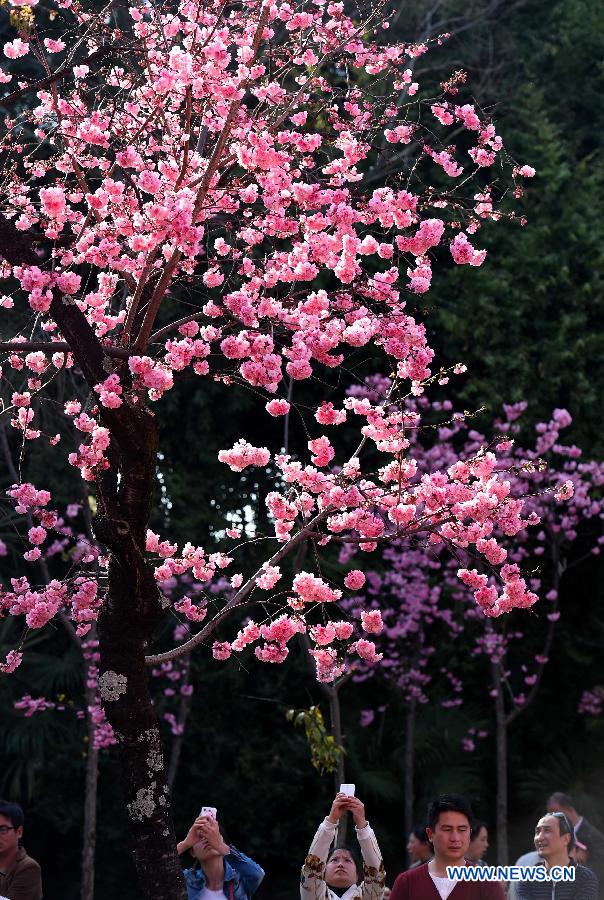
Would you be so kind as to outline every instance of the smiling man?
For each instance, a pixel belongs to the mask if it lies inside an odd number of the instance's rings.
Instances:
[[[471,807],[467,799],[461,795],[447,794],[436,798],[429,807],[426,830],[435,854],[431,861],[401,874],[395,880],[390,900],[446,900],[498,900],[504,900],[503,890],[499,882],[474,882],[447,878],[447,868],[472,864],[467,858],[474,818]]]
[[[598,879],[600,900],[604,900],[604,835],[594,825],[589,822],[585,816],[576,809],[574,800],[570,795],[557,791],[550,795],[547,804],[548,813],[563,812],[573,827],[575,841],[581,842],[587,849],[587,865],[595,874]]]
[[[574,881],[532,881],[520,882],[516,888],[516,897],[520,900],[597,900],[598,892],[598,881],[594,873],[585,866],[576,864],[569,856],[575,842],[573,827],[570,821],[563,812],[558,811],[544,815],[539,820],[535,829],[534,844],[541,861],[539,865],[544,867],[549,872],[554,867],[574,867]]]

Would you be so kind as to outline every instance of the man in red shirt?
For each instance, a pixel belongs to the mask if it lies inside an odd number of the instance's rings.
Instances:
[[[505,895],[499,882],[493,881],[476,882],[448,879],[446,867],[473,865],[466,859],[474,818],[471,807],[466,798],[460,795],[451,794],[439,796],[429,807],[426,831],[435,853],[431,861],[397,876],[389,900],[449,900],[504,900]]]

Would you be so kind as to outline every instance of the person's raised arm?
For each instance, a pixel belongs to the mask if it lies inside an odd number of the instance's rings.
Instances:
[[[210,846],[215,849],[224,856],[230,852],[230,848],[224,841],[220,833],[218,824],[214,818],[209,816],[199,816],[190,828],[184,840],[177,844],[177,851],[179,855],[191,849],[193,845],[203,838],[205,838]]]
[[[381,854],[374,831],[369,824],[366,818],[364,805],[358,797],[349,797],[346,805],[353,818],[363,860],[363,870],[364,874],[361,891],[363,900],[383,900],[385,885],[385,871]]]
[[[220,853],[223,857],[229,854],[230,850],[230,846],[225,842],[220,831],[218,823],[214,817],[208,816],[201,816],[196,822],[197,827],[201,837],[205,839],[210,847]]]
[[[334,799],[329,814],[320,825],[314,837],[303,865],[301,873],[300,892],[301,900],[327,900],[327,886],[325,882],[325,869],[328,853],[335,834],[335,830],[340,818],[347,808],[346,802],[349,798],[345,794],[338,793]]]
[[[193,846],[200,838],[200,834],[198,828],[201,819],[197,818],[189,830],[185,838],[177,844],[177,853],[180,855],[193,847]]]
[[[260,885],[265,876],[265,872],[261,866],[247,855],[231,845],[229,848],[229,853],[227,858],[228,862],[239,874],[246,891],[248,897],[252,897]]]

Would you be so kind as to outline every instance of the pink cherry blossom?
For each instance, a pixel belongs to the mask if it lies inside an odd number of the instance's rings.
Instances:
[[[555,499],[559,501],[567,500],[572,498],[574,493],[574,484],[570,479],[561,484],[555,494]]]
[[[10,650],[7,654],[6,660],[4,662],[0,662],[0,671],[5,674],[10,674],[16,670],[22,661],[23,655],[21,652]]]
[[[309,603],[329,603],[338,600],[341,596],[341,591],[329,587],[322,579],[307,572],[301,572],[293,579],[293,588],[304,602]]]
[[[275,664],[279,664],[283,663],[289,654],[288,648],[284,646],[275,644],[266,644],[261,647],[257,646],[254,651],[255,655],[260,661]]]
[[[178,612],[184,614],[189,621],[201,622],[207,617],[207,608],[204,606],[197,606],[192,602],[190,598],[185,596],[183,599],[174,604],[174,609]]]
[[[37,545],[41,544],[46,539],[47,533],[45,529],[41,527],[33,527],[29,529],[28,535],[30,543]]]
[[[328,438],[324,436],[310,441],[308,443],[309,448],[312,452],[314,454],[311,460],[313,464],[320,467],[324,467],[328,465],[334,457],[335,452]]]
[[[20,58],[29,52],[29,44],[18,37],[11,42],[4,44],[4,54],[7,58],[12,59]]]
[[[378,610],[373,610],[369,611],[362,611],[361,618],[362,627],[365,632],[373,634],[379,634],[383,631],[384,625],[382,619],[381,612]]]
[[[54,40],[49,38],[45,38],[43,43],[49,53],[55,53],[60,52],[65,49],[65,42],[61,40]]]
[[[458,264],[469,264],[472,266],[481,266],[486,256],[486,250],[476,251],[463,232],[456,236],[449,246],[454,260]]]
[[[323,425],[338,425],[343,423],[346,419],[346,410],[336,410],[332,402],[324,401],[315,414],[315,417],[318,422]]]
[[[218,456],[219,461],[225,463],[230,467],[232,471],[239,472],[250,466],[266,466],[270,459],[270,453],[267,448],[258,448],[253,446],[243,439],[239,439],[230,450],[223,450],[219,451]]]
[[[275,399],[268,402],[265,408],[270,415],[276,417],[286,415],[290,409],[290,405],[288,401],[283,399]]]
[[[215,641],[212,647],[212,654],[215,660],[223,661],[229,658],[231,654],[231,647],[229,643],[225,642],[221,642]]]
[[[336,629],[333,624],[329,623],[327,626],[319,625],[313,626],[310,630],[310,635],[318,646],[325,646],[331,644],[337,637]]]
[[[263,565],[263,573],[258,577],[256,582],[259,587],[265,590],[271,590],[281,578],[281,573],[278,566]]]
[[[371,664],[376,664],[383,658],[382,654],[377,653],[375,645],[372,641],[368,641],[364,639],[360,639],[350,646],[349,648],[351,652],[356,652],[362,659]]]
[[[357,569],[349,572],[344,579],[344,585],[351,590],[358,590],[362,588],[366,580],[365,574],[361,571]]]
[[[66,198],[63,188],[59,187],[49,187],[40,189],[39,194],[43,209],[45,213],[54,219],[59,219],[65,216],[66,210]]]

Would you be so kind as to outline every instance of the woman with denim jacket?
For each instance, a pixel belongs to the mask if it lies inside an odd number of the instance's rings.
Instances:
[[[189,900],[250,900],[264,878],[264,870],[254,861],[224,841],[217,822],[215,818],[203,815],[197,818],[191,827],[185,839],[176,846],[179,854],[189,850],[199,865],[183,871]]]
[[[374,832],[365,818],[364,804],[357,798],[338,793],[335,798],[329,814],[321,824],[313,840],[302,868],[300,894],[301,900],[383,900],[385,888],[385,872],[381,855]],[[363,860],[362,868],[351,849],[336,846],[330,854],[329,850],[335,836],[335,830],[340,817],[349,810],[352,814]]]

